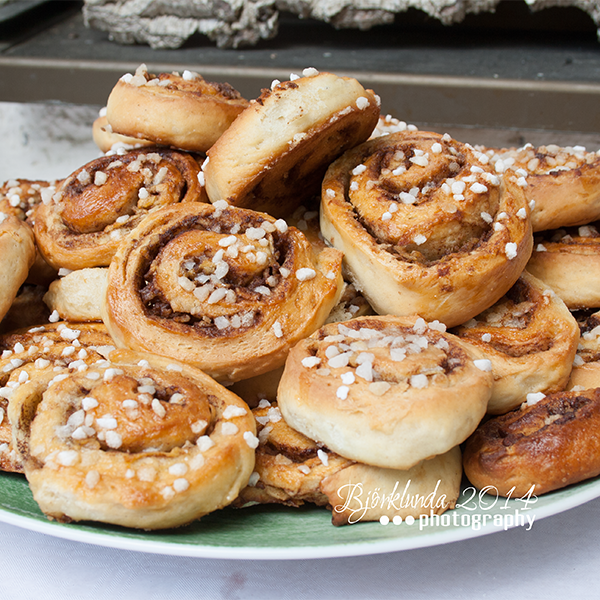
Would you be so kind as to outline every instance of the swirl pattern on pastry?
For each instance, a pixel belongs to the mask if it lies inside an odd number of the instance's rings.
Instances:
[[[385,516],[390,520],[409,517],[418,518],[422,515],[439,514],[454,507],[459,494],[462,469],[460,449],[456,447],[443,455],[422,462],[407,470],[384,469],[347,460],[289,427],[275,404],[264,401],[252,411],[257,422],[259,445],[256,451],[256,464],[248,486],[242,489],[235,503],[239,507],[251,503],[267,504],[272,503],[299,506],[307,502],[328,507],[332,512],[332,522],[335,526],[378,520]]]
[[[248,103],[230,84],[209,82],[197,73],[186,70],[180,75],[176,73],[161,73],[157,75],[148,73],[146,65],[141,64],[134,74],[129,73],[122,76],[110,93],[107,103],[106,117],[112,132],[192,152],[206,152],[232,123],[239,113],[247,107]]]
[[[254,448],[257,444],[254,421],[245,403],[198,369],[153,355],[117,350],[105,362],[83,372],[57,378],[52,373],[22,385],[13,395],[9,411],[14,437],[34,499],[49,518],[64,521],[92,520],[143,529],[163,529],[185,525],[232,502],[248,480],[254,466]]]
[[[328,73],[316,73],[309,69],[305,76],[285,82],[275,82],[271,90],[264,90],[259,98],[253,101],[208,152],[209,161],[205,165],[207,192],[211,202],[223,199],[236,206],[266,212],[277,217],[288,217],[300,204],[311,201],[319,194],[320,183],[329,164],[346,150],[368,139],[377,122],[379,114],[379,100],[371,90],[365,90],[357,80]]]
[[[557,392],[539,399],[540,394],[524,403],[523,407],[489,420],[482,424],[466,442],[463,453],[463,465],[466,476],[475,487],[505,496],[520,497],[530,492],[539,495],[600,475],[600,438],[597,434],[600,423],[600,388],[582,391]]]
[[[174,205],[156,212],[143,222],[120,248],[110,266],[104,320],[113,337],[120,346],[171,356],[199,367],[220,381],[235,382],[282,366],[290,346],[322,326],[342,291],[341,252],[327,248],[315,256],[312,247],[300,231],[266,214],[227,206],[224,202],[218,205],[195,203]]]
[[[500,149],[482,149],[498,173],[504,172],[508,168],[514,169],[526,184],[525,191],[529,200],[534,202],[531,214],[533,232],[585,224],[600,218],[600,152],[587,152],[583,146],[561,147],[555,144],[536,147],[529,143],[520,148]]]
[[[534,248],[526,269],[550,286],[570,309],[595,308],[600,307],[600,245],[599,221],[584,226],[545,231],[537,234],[534,239]]]
[[[379,314],[419,315],[428,320],[439,320],[450,326],[461,324],[495,303],[516,281],[531,253],[532,238],[527,201],[514,173],[501,177],[489,171],[484,155],[444,134],[405,131],[374,139],[349,151],[330,166],[323,181],[321,208],[321,230],[327,241],[344,252],[345,267],[351,280]]]
[[[494,383],[487,411],[490,414],[503,414],[520,405],[527,393],[543,392],[550,393],[562,390],[568,381],[579,342],[579,328],[576,321],[564,304],[551,289],[525,270],[513,287],[496,304],[465,324],[451,331],[476,347],[491,361]]]
[[[158,208],[172,203],[204,201],[203,189],[198,177],[201,173],[199,164],[191,155],[163,148],[131,150],[122,156],[106,156],[93,160],[74,172],[57,187],[56,193],[36,209],[34,230],[37,244],[47,262],[56,268],[79,269],[88,267],[107,266],[120,243],[141,220]]]
[[[443,324],[436,322],[428,324],[422,318],[373,316],[357,318],[343,323],[326,325],[290,350],[278,390],[278,403],[285,420],[291,427],[346,458],[385,468],[408,469],[421,461],[446,452],[466,439],[475,429],[485,413],[492,385],[490,360],[480,358],[479,353],[456,337],[446,333]]]
[[[74,324],[63,322],[57,322],[15,331],[0,336],[0,469],[19,472],[23,469],[12,444],[12,430],[8,417],[8,407],[15,392],[23,384],[50,372],[54,376],[72,371],[82,371],[94,362],[103,361],[109,352],[116,349],[103,324]]]

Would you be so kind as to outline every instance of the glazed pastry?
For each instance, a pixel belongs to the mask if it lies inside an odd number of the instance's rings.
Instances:
[[[475,346],[491,361],[494,383],[487,411],[491,414],[502,414],[519,406],[527,393],[542,392],[546,394],[562,390],[568,381],[579,342],[579,328],[576,321],[560,298],[548,287],[525,270],[507,294],[494,305],[453,332],[464,340]]]
[[[533,253],[526,267],[530,272],[551,287],[570,309],[593,308],[600,307],[600,235],[598,231],[598,222],[571,228],[546,231],[535,236]]]
[[[475,429],[485,413],[492,386],[491,363],[470,346],[445,331],[443,324],[436,322],[428,324],[421,318],[382,316],[372,316],[324,326],[312,335],[296,344],[288,356],[278,390],[278,404],[284,418],[291,427],[346,458],[380,467],[406,470],[421,461],[446,452],[466,439]]]
[[[470,482],[479,489],[504,496],[521,497],[529,493],[540,495],[600,475],[600,438],[596,433],[600,424],[600,388],[581,391],[558,392],[544,397],[540,394],[534,394],[524,402],[523,407],[483,423],[469,439],[464,447],[463,460],[465,473]]]
[[[274,82],[271,90],[263,90],[261,96],[250,104],[208,152],[209,159],[204,168],[208,196],[212,202],[224,199],[233,205],[269,213],[277,217],[289,217],[299,205],[309,202],[319,191],[319,186],[329,164],[346,150],[368,139],[377,122],[379,114],[379,100],[371,90],[366,90],[354,79],[308,69],[304,76],[285,82]]]
[[[102,321],[102,303],[106,294],[108,271],[107,267],[95,267],[82,269],[71,272],[51,283],[47,292],[44,296],[44,301],[52,312],[56,311],[60,319],[78,322]]]
[[[113,132],[111,127],[108,123],[106,115],[106,108],[100,111],[100,115],[95,119],[92,125],[92,133],[93,139],[96,144],[103,153],[117,153],[147,146],[157,145],[151,141],[123,135]]]
[[[260,443],[257,449],[255,470],[250,479],[250,484],[240,492],[236,505],[277,503],[292,506],[299,506],[307,502],[328,507],[332,512],[332,521],[335,526],[371,521],[378,521],[382,518],[394,519],[441,513],[454,507],[459,494],[462,470],[460,449],[456,447],[445,454],[420,463],[407,471],[379,468],[347,460],[292,429],[282,418],[277,406],[265,401],[254,411]],[[380,502],[372,500],[379,497]]]
[[[12,444],[12,431],[7,414],[9,404],[15,392],[24,383],[50,373],[54,376],[72,371],[83,369],[97,361],[103,361],[106,355],[115,348],[103,324],[74,324],[62,322],[57,322],[15,331],[0,336],[0,469],[8,471],[22,471],[22,466]]]
[[[142,529],[163,529],[185,525],[232,502],[248,480],[254,466],[255,424],[248,407],[236,396],[197,369],[168,359],[124,350],[111,353],[108,361],[58,377],[52,372],[23,384],[13,393],[9,409],[14,438],[33,497],[47,516],[63,522],[89,520]]]
[[[37,244],[46,261],[57,269],[66,268],[71,270],[108,265],[118,246],[137,224],[158,208],[173,203],[203,201],[203,188],[199,180],[200,168],[197,162],[191,155],[163,148],[133,150],[121,156],[104,156],[88,163],[73,173],[58,186],[55,194],[36,209],[34,230]]]
[[[217,205],[198,203],[180,204],[165,208],[149,216],[121,246],[109,268],[106,305],[103,320],[119,346],[171,356],[200,368],[220,381],[230,383],[267,372],[283,365],[289,348],[322,325],[337,302],[342,291],[341,252],[327,248],[315,256],[312,246],[300,231],[266,214],[227,206],[224,202]]]
[[[585,224],[600,218],[600,152],[588,152],[582,146],[562,147],[554,144],[537,147],[527,144],[521,148],[501,149],[483,149],[497,172],[502,173],[508,168],[515,169],[526,184],[525,191],[528,198],[534,202],[531,216],[533,232]]]
[[[187,70],[181,75],[174,73],[163,73],[156,75],[148,73],[146,65],[142,64],[135,73],[122,76],[112,90],[108,98],[106,116],[113,133],[143,140],[149,140],[159,144],[193,152],[205,152],[211,147],[249,102],[227,83],[215,83],[204,80],[199,74]]]
[[[321,207],[321,231],[330,244],[344,252],[344,265],[349,278],[364,295],[377,313],[403,315],[417,314],[428,320],[440,320],[450,327],[463,323],[492,305],[507,292],[518,278],[531,254],[532,238],[528,204],[514,174],[501,177],[489,171],[484,155],[444,134],[407,131],[376,138],[350,150],[330,166],[323,181]]]
[[[30,226],[12,214],[0,212],[0,320],[2,320],[10,308],[21,286],[27,278],[29,271],[35,260],[35,242]]]

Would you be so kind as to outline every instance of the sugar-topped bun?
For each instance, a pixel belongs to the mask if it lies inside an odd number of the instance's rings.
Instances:
[[[134,75],[127,73],[117,82],[108,98],[106,117],[114,133],[194,152],[204,152],[211,147],[248,103],[230,84],[208,82],[199,74],[185,70],[182,75],[173,73],[149,74],[145,65],[140,65]]]
[[[491,363],[458,338],[446,333],[442,323],[426,323],[422,318],[367,316],[336,324],[327,325],[299,343],[290,351],[278,389],[278,402],[282,415],[291,427],[346,458],[381,467],[407,469],[421,461],[446,452],[463,441],[473,432],[484,415],[492,387]]]
[[[285,82],[274,82],[272,90],[266,90],[242,113],[208,153],[209,161],[204,168],[208,195],[212,202],[224,199],[236,206],[267,212],[275,216],[287,216],[306,200],[319,193],[319,185],[329,164],[346,150],[366,140],[377,124],[379,113],[379,98],[370,90],[366,90],[356,79],[305,70],[305,76]]]

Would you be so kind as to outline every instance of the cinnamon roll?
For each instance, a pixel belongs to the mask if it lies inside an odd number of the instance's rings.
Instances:
[[[527,144],[521,148],[499,149],[484,149],[496,171],[502,173],[508,168],[515,169],[526,185],[525,191],[529,200],[534,202],[531,216],[533,232],[585,224],[600,218],[600,152],[587,152],[583,146],[561,147],[555,144],[535,147],[531,144]]]
[[[463,454],[463,463],[466,476],[475,487],[505,496],[520,497],[530,493],[539,495],[600,475],[600,438],[597,433],[600,422],[600,388],[582,391],[558,392],[550,395],[534,394],[526,400],[522,408],[494,418],[482,424],[466,442]]]
[[[534,249],[527,265],[527,270],[551,287],[570,309],[596,308],[600,307],[600,278],[597,274],[600,267],[600,235],[598,231],[599,221],[582,226],[541,232],[534,237]]]
[[[337,302],[342,289],[341,252],[327,248],[315,256],[312,246],[300,231],[266,214],[228,206],[224,203],[218,204],[187,203],[164,208],[145,219],[121,246],[109,268],[104,321],[119,346],[170,356],[198,367],[222,382],[234,382],[275,369],[283,364],[290,347],[322,325]]]
[[[0,470],[21,472],[22,467],[12,442],[12,429],[8,417],[8,407],[15,392],[25,383],[49,373],[55,376],[73,371],[85,370],[90,364],[103,360],[115,347],[103,324],[73,324],[65,322],[56,322],[11,332],[0,336]]]
[[[444,134],[414,131],[405,131],[373,139],[347,152],[330,166],[322,184],[321,229],[326,241],[344,252],[344,264],[349,277],[379,314],[419,315],[428,320],[440,320],[450,327],[461,324],[488,308],[506,293],[518,278],[531,254],[532,238],[528,204],[514,173],[501,177],[491,172],[484,155]]]
[[[600,311],[591,312],[589,311],[574,311],[573,315],[576,319],[580,329],[580,339],[574,360],[569,380],[565,389],[572,390],[579,390],[600,387]]]
[[[13,394],[9,410],[14,438],[33,497],[47,517],[64,522],[90,520],[142,529],[163,529],[185,525],[232,502],[248,480],[254,466],[255,425],[249,409],[241,400],[198,369],[164,358],[124,350],[111,353],[108,360],[82,371],[56,376],[53,372],[23,384]]]
[[[266,90],[241,113],[232,125],[208,152],[209,161],[204,167],[208,195],[212,203],[225,198],[232,205],[266,212],[277,217],[289,217],[300,204],[310,202],[319,192],[320,183],[329,164],[346,150],[368,139],[377,122],[379,114],[379,98],[370,90],[365,90],[357,80],[309,69],[304,71],[304,76],[285,82],[274,81],[272,89]]]
[[[372,316],[324,326],[312,335],[296,344],[289,353],[278,389],[278,404],[284,418],[292,428],[346,458],[384,468],[409,469],[421,461],[446,452],[466,439],[475,429],[485,413],[492,386],[491,363],[458,337],[445,333],[445,327],[440,322],[428,323],[422,318]]]
[[[525,270],[513,287],[496,304],[465,324],[451,331],[476,347],[491,361],[494,383],[487,410],[491,414],[503,414],[520,405],[527,393],[542,392],[546,394],[562,390],[568,381],[579,342],[579,328],[576,321],[560,298],[548,287]]]
[[[117,153],[134,149],[146,146],[152,146],[156,143],[151,141],[123,135],[113,132],[111,127],[108,123],[106,115],[106,108],[104,108],[92,124],[92,134],[94,142],[103,153]]]
[[[129,73],[122,76],[112,90],[107,101],[106,117],[113,133],[143,140],[149,140],[158,144],[194,152],[206,152],[230,125],[240,112],[249,104],[230,84],[209,82],[197,73],[186,70],[180,75],[176,73],[161,73],[157,75],[148,73],[146,65],[141,64],[134,74]]]
[[[12,214],[0,212],[0,321],[6,315],[18,293],[19,289],[27,278],[30,268],[34,263],[36,251],[34,238],[30,226]]]
[[[105,156],[91,161],[70,175],[56,188],[56,192],[36,209],[34,231],[37,244],[46,261],[56,268],[78,269],[108,265],[120,243],[142,219],[160,207],[174,203],[203,201],[203,188],[199,180],[200,170],[199,164],[191,155],[164,148],[155,148],[133,150],[121,156]]]
[[[420,463],[406,471],[379,468],[351,461],[342,457],[294,430],[283,420],[276,404],[265,401],[253,411],[257,424],[259,445],[256,451],[256,464],[248,486],[242,489],[235,505],[276,503],[291,506],[299,506],[307,502],[328,507],[332,512],[332,522],[335,526],[371,521],[379,521],[382,517],[390,520],[409,517],[418,518],[422,515],[439,514],[455,506],[459,494],[462,469],[460,449],[456,447],[445,454]]]

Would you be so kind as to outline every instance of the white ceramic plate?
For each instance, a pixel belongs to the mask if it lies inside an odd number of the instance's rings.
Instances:
[[[241,509],[228,508],[209,515],[187,527],[160,532],[144,532],[106,525],[89,523],[63,524],[49,521],[38,509],[24,477],[16,474],[0,473],[0,521],[65,539],[121,549],[180,556],[261,560],[328,558],[382,553],[433,546],[471,538],[515,527],[534,528],[539,519],[558,514],[600,496],[600,477],[537,498],[508,500],[492,495],[479,495],[467,485],[463,489],[458,508],[443,514],[436,522],[418,521],[414,523],[387,524],[360,522],[351,526],[333,527],[330,512],[321,508],[309,506],[297,509],[279,506],[258,506]]]

